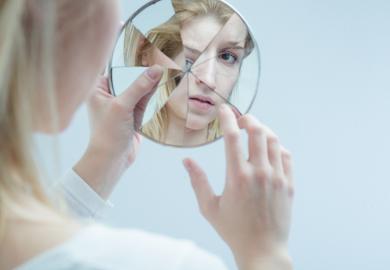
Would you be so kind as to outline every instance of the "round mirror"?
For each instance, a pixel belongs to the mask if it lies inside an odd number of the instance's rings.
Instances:
[[[248,112],[254,101],[258,89],[260,74],[260,56],[257,44],[247,23],[233,8],[224,1],[214,0],[155,0],[147,3],[130,16],[123,26],[109,65],[109,78],[111,90],[114,95],[119,95],[128,88],[135,79],[149,67],[157,64],[164,68],[164,74],[147,106],[139,133],[161,144],[182,147],[191,147],[203,145],[216,140],[223,136],[218,119],[218,108],[223,104],[230,106],[238,117]]]

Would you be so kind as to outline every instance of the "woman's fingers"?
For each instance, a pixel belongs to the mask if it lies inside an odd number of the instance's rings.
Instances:
[[[163,73],[162,67],[155,65],[148,69],[134,81],[132,85],[122,94],[118,97],[120,102],[132,111],[136,106],[141,99],[151,93],[155,88],[157,84],[160,80]]]
[[[269,161],[273,169],[278,176],[282,176],[284,173],[283,174],[282,156],[281,149],[278,137],[277,136],[272,134],[268,136],[267,140],[268,144],[268,155]]]
[[[220,106],[219,117],[224,138],[225,146],[226,159],[226,163],[227,169],[233,171],[237,172],[242,170],[245,161],[243,155],[240,137],[240,130],[235,116],[231,109],[226,105],[224,104]]]
[[[99,79],[98,83],[97,88],[109,94],[110,94],[109,85],[107,76],[101,76]]]
[[[274,132],[267,127],[263,125],[256,119],[250,115],[245,115],[240,118],[238,122],[240,127],[246,130],[248,135],[248,142],[249,162],[255,166],[259,166],[261,167],[265,166],[270,165],[276,173],[281,175],[283,174],[282,153],[281,148],[278,137],[276,136]]]
[[[284,174],[286,178],[287,184],[289,191],[290,194],[292,195],[294,191],[294,187],[292,165],[292,157],[290,152],[282,146],[282,161]]]
[[[290,178],[291,176],[292,178],[292,161],[291,154],[285,147],[281,146],[282,158],[283,170],[285,175]]]
[[[137,131],[142,127],[142,123],[144,116],[145,111],[150,100],[153,95],[153,92],[150,92],[150,93],[141,98],[139,102],[136,105],[134,109],[134,127],[135,131]]]
[[[240,127],[241,128],[245,129],[248,135],[248,144],[249,162],[255,165],[261,166],[265,166],[269,165],[268,155],[267,136],[267,131],[253,116],[249,115],[245,115],[240,118],[238,122]]]
[[[188,172],[191,179],[191,183],[195,193],[201,211],[204,216],[207,217],[209,216],[210,212],[215,206],[217,198],[209,184],[207,176],[203,169],[192,160],[190,159],[184,159],[183,164]]]

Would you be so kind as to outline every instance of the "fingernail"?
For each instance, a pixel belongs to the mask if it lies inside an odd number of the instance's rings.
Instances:
[[[191,166],[190,162],[186,159],[184,159],[183,162],[184,167],[189,171],[191,170]]]
[[[146,73],[149,78],[153,80],[154,80],[158,79],[161,74],[161,68],[158,66],[152,66],[151,68],[147,69]]]

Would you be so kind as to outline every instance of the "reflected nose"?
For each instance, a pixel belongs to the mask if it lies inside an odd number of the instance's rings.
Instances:
[[[193,68],[192,69],[192,73],[194,74],[196,81],[197,84],[202,84],[206,86],[210,90],[215,91],[216,89],[216,63],[215,59],[209,59],[211,60],[206,60],[205,62],[197,64],[195,63]]]

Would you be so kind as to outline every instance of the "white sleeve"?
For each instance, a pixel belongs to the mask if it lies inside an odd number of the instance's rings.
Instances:
[[[72,169],[67,172],[61,180],[55,187],[63,196],[70,210],[76,217],[83,218],[104,218],[104,211],[108,208],[113,208],[112,202],[103,200],[76,172]]]

